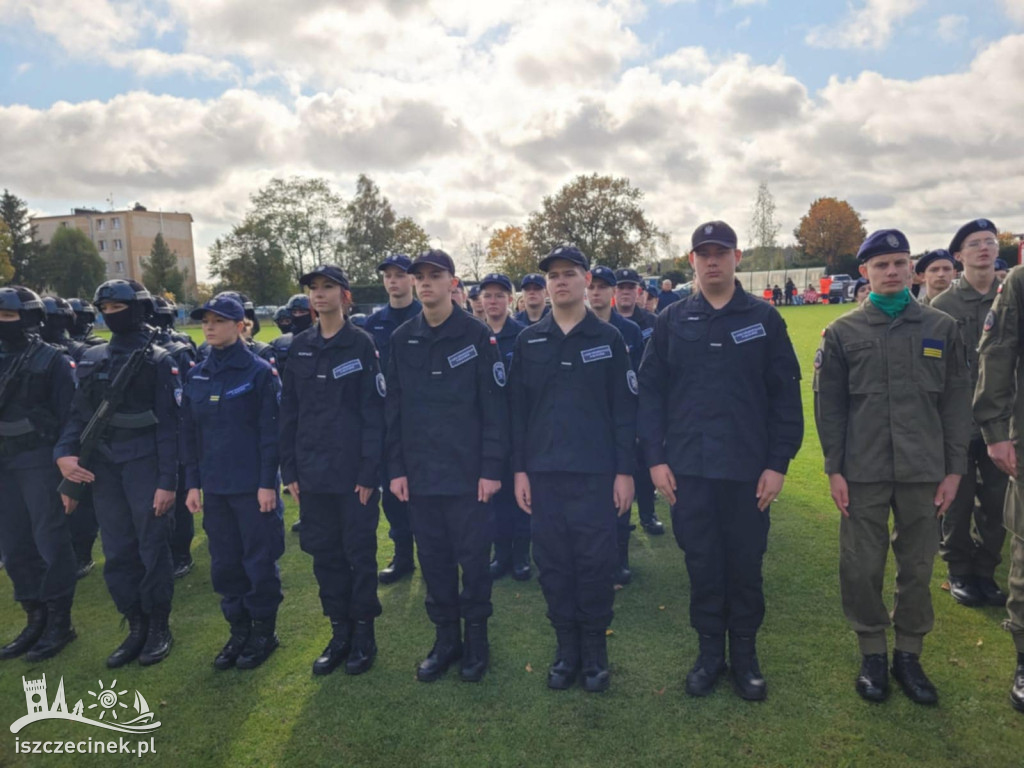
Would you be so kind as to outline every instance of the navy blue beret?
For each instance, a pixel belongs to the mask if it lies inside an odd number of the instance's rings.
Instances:
[[[910,253],[909,242],[903,233],[895,229],[884,229],[873,232],[865,239],[857,253],[857,262],[864,263],[874,256],[885,254],[900,253]]]
[[[928,252],[918,260],[915,266],[915,272],[922,275],[928,267],[930,265],[936,261],[944,259],[950,261],[954,268],[956,267],[956,260],[948,250],[944,249],[937,249]]]
[[[994,265],[994,269],[997,271],[1004,270],[1008,270],[1009,266],[1006,261],[1000,258],[996,258]]]
[[[961,250],[963,243],[967,237],[974,233],[983,231],[990,232],[993,236],[997,234],[997,227],[993,222],[987,219],[981,218],[970,221],[959,228],[950,243],[949,250],[952,254]]]

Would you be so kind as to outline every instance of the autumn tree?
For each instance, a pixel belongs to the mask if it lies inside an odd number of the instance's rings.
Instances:
[[[555,194],[544,198],[540,210],[530,215],[526,230],[527,240],[535,253],[545,254],[560,243],[571,242],[589,257],[592,263],[614,268],[627,267],[642,262],[659,230],[647,219],[641,204],[643,192],[631,185],[628,179],[594,174],[578,176]]]
[[[0,197],[0,219],[4,224],[10,237],[10,244],[7,252],[12,271],[10,281],[16,284],[21,284],[34,288],[41,289],[45,284],[40,273],[45,247],[34,239],[34,233],[30,222],[28,209],[25,202],[5,189]]]
[[[997,237],[999,244],[999,258],[1001,258],[1011,267],[1019,263],[1019,238],[1011,232],[1007,231],[999,232]]]
[[[401,217],[395,222],[392,240],[388,248],[389,253],[401,253],[413,257],[430,249],[430,238],[426,231],[410,217]]]
[[[509,225],[492,231],[486,248],[487,263],[490,268],[509,277],[517,285],[526,274],[537,271],[538,258],[530,248],[525,231],[519,226]]]
[[[165,241],[162,234],[158,232],[156,236],[148,259],[143,261],[141,265],[143,270],[143,283],[151,292],[161,295],[171,295],[177,300],[185,299],[185,291],[186,271],[178,267],[177,253],[170,250]]]
[[[801,250],[820,264],[824,263],[832,273],[841,269],[843,258],[854,256],[867,234],[864,226],[865,220],[849,203],[832,197],[823,197],[815,200],[794,231],[794,235]]]

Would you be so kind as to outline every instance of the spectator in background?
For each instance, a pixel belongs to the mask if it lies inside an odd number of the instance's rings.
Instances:
[[[776,307],[782,304],[783,298],[782,291],[777,284],[773,286],[772,293],[772,302]]]
[[[797,292],[796,287],[791,278],[787,278],[785,285],[785,305],[792,305]]]
[[[809,284],[803,295],[803,303],[808,304],[819,304],[820,298],[818,291],[814,289],[813,284]]]
[[[671,304],[679,301],[681,297],[672,290],[673,284],[671,280],[666,279],[661,282],[661,291],[658,297],[657,309],[658,313]]]
[[[854,285],[853,296],[858,305],[862,304],[868,297],[871,291],[869,282],[866,278],[862,277],[857,279]]]
[[[646,303],[645,307],[649,312],[656,313],[658,309],[659,297],[659,293],[657,289],[653,287],[648,287],[646,290]]]

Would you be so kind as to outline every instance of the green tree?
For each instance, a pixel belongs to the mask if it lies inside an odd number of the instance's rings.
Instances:
[[[13,241],[6,223],[0,219],[0,284],[7,284],[13,276],[14,270],[11,260]]]
[[[402,253],[412,257],[430,248],[430,238],[426,231],[410,217],[401,217],[395,222],[392,240],[388,247],[388,253]]]
[[[374,181],[364,174],[359,174],[355,196],[345,207],[345,225],[344,266],[352,282],[366,283],[374,281],[376,266],[391,250],[391,246],[396,242],[395,229],[397,218],[393,208]]]
[[[13,270],[10,279],[12,283],[21,284],[38,289],[44,287],[39,273],[45,248],[34,240],[34,233],[29,218],[29,213],[25,202],[5,189],[0,197],[0,219],[5,224],[10,237],[8,260]]]
[[[641,204],[643,192],[631,185],[628,179],[593,174],[589,176],[579,175],[554,195],[543,198],[541,210],[530,214],[526,230],[528,242],[535,253],[545,254],[560,243],[571,242],[587,255],[592,263],[614,268],[627,267],[643,262],[659,230],[648,220]]]
[[[79,229],[71,227],[60,227],[54,234],[42,257],[34,259],[39,267],[36,280],[41,280],[43,286],[51,287],[58,295],[68,297],[93,295],[96,287],[106,279],[106,267],[91,239]]]
[[[180,269],[177,265],[177,254],[169,249],[161,233],[157,233],[148,260],[142,261],[143,275],[143,282],[151,292],[164,295],[171,294],[177,301],[185,298],[185,290],[186,270]]]
[[[849,263],[849,257],[853,256],[867,235],[864,218],[847,202],[831,197],[823,197],[815,200],[794,231],[794,235],[800,249],[817,264],[825,264],[830,273],[845,271],[843,267]]]
[[[487,246],[487,262],[490,268],[507,276],[517,285],[526,274],[537,271],[538,258],[530,247],[524,230],[520,226],[510,225],[492,231]]]
[[[297,290],[297,280],[293,280],[283,252],[275,236],[263,223],[248,218],[224,237],[216,240],[210,250],[210,273],[216,282],[215,291],[231,289],[246,293],[255,304],[281,304]]]

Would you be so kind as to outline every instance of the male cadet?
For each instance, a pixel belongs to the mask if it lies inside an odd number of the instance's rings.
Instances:
[[[630,368],[635,374],[639,369],[644,347],[642,332],[637,324],[620,316],[612,306],[612,302],[617,282],[614,271],[607,267],[598,265],[591,268],[591,280],[586,292],[590,308],[599,319],[612,325],[618,329],[624,340],[630,360]],[[628,550],[631,531],[635,528],[630,522],[631,509],[617,519],[618,566],[614,580],[616,585],[622,586],[631,583],[632,573],[629,567]]]
[[[0,514],[0,545],[13,586],[13,595],[27,614],[26,625],[16,638],[0,648],[0,661],[24,655],[32,663],[54,656],[76,637],[70,614],[75,588],[75,560],[70,529],[56,491],[59,478],[52,459],[53,446],[70,409],[74,391],[73,364],[56,348],[40,341],[34,336],[44,318],[43,303],[35,292],[20,286],[0,287],[0,474],[0,497],[4,508]]]
[[[528,580],[531,574],[530,557],[530,520],[528,515],[518,507],[515,499],[513,479],[510,467],[506,466],[500,491],[494,496],[492,503],[495,519],[494,542],[494,557],[489,566],[492,579],[499,579],[511,571],[514,579],[520,581]],[[514,320],[508,313],[513,291],[511,280],[503,274],[493,273],[485,276],[479,284],[481,301],[484,309],[485,320],[497,341],[500,358],[507,376],[513,355],[514,344],[524,326]]]
[[[1020,437],[1024,428],[1024,392],[1018,383],[1024,375],[1024,334],[1021,329],[1024,318],[1024,268],[1014,267],[998,290],[998,295],[985,321],[979,349],[979,377],[974,398],[973,415],[987,445],[987,453],[998,468],[1009,476],[1009,485],[1004,508],[1004,523],[1011,535],[1011,546],[1009,576],[1009,596],[1006,605],[1008,616],[1003,626],[1010,631],[1017,651],[1017,664],[1010,694],[1011,706],[1024,713],[1024,492],[1022,484]]]
[[[126,617],[130,634],[107,659],[107,667],[119,668],[137,658],[143,666],[157,663],[168,656],[173,642],[168,623],[173,592],[173,570],[170,544],[176,488],[178,464],[177,426],[181,387],[178,368],[165,350],[151,345],[143,356],[143,363],[122,392],[123,398],[107,428],[100,437],[88,466],[79,465],[82,431],[110,393],[114,382],[135,351],[146,349],[148,337],[145,320],[152,299],[148,291],[136,281],[116,279],[100,284],[93,298],[113,336],[109,343],[89,348],[77,367],[78,386],[70,414],[53,453],[64,479],[75,484],[90,483],[106,561],[103,574],[117,610]],[[63,495],[66,510],[74,511],[75,500]]]
[[[799,366],[783,320],[773,306],[744,291],[733,275],[741,257],[734,230],[721,220],[700,225],[692,235],[691,263],[703,289],[660,313],[640,370],[639,435],[653,483],[671,505],[673,531],[685,557],[691,584],[690,619],[699,636],[700,654],[686,678],[686,691],[695,697],[709,694],[725,669],[726,631],[733,679],[742,699],[764,700],[767,688],[756,656],[756,637],[765,612],[761,565],[767,544],[770,506],[782,489],[789,462],[799,450],[803,433]]]
[[[454,282],[451,294],[451,298],[454,304],[459,308],[463,310],[467,310],[467,293],[462,279],[458,277],[454,277]]]
[[[942,519],[942,539],[940,553],[948,568],[951,595],[957,602],[970,607],[984,605],[1005,606],[1006,596],[993,579],[1005,538],[1002,513],[1008,478],[989,457],[981,431],[974,424],[967,454],[967,471],[961,480],[955,499]],[[999,282],[994,267],[998,252],[995,224],[986,219],[977,219],[962,226],[951,241],[950,250],[964,268],[962,276],[950,288],[932,301],[931,306],[948,314],[956,320],[966,349],[973,388],[977,383],[978,357],[977,350],[985,320],[997,295]]]
[[[946,314],[914,301],[909,290],[910,248],[904,233],[890,228],[870,234],[858,251],[861,272],[872,284],[868,300],[827,327],[814,363],[815,416],[832,497],[840,513],[840,584],[844,612],[857,636],[863,659],[855,690],[868,701],[882,701],[888,693],[886,629],[895,624],[895,646],[892,673],[915,703],[936,704],[938,694],[919,664],[924,637],[934,626],[929,583],[938,546],[934,518],[946,514],[966,467],[971,427],[968,407],[970,382],[965,353],[957,323]],[[890,509],[894,520],[891,544],[896,560],[896,593],[891,621],[882,596],[885,565],[890,542]]]
[[[554,248],[538,265],[547,275],[553,311],[521,333],[515,347],[510,376],[515,492],[518,505],[531,516],[534,556],[557,643],[554,661],[548,672],[548,686],[553,689],[568,689],[582,670],[584,690],[602,692],[610,686],[605,633],[613,618],[614,576],[617,560],[616,519],[628,511],[632,502],[636,425],[636,380],[621,333],[587,309],[583,300],[591,278],[587,257],[572,245]]]
[[[450,256],[439,249],[421,253],[410,267],[424,311],[401,326],[393,336],[388,368],[386,405],[388,474],[392,494],[407,502],[427,591],[426,610],[436,629],[436,642],[416,673],[421,682],[433,682],[461,657],[460,677],[467,682],[481,681],[489,661],[486,619],[492,614],[489,564],[493,521],[489,501],[499,489],[508,450],[508,409],[504,388],[507,379],[491,330],[467,313],[454,308],[454,264]],[[465,621],[465,647],[460,637],[460,617]],[[464,587],[459,594],[459,566]]]
[[[483,303],[480,297],[481,291],[481,284],[474,284],[468,290],[468,300],[473,316],[482,322],[487,322],[484,312]]]
[[[647,295],[636,270],[629,268],[616,269],[615,309],[624,319],[631,320],[640,327],[643,339],[643,346],[646,347],[654,328],[656,315],[643,308],[640,303]],[[637,470],[634,476],[635,492],[639,518],[642,526],[649,535],[664,535],[664,526],[657,517],[654,508],[654,487],[637,443]]]
[[[422,304],[413,297],[413,277],[407,272],[412,262],[405,254],[392,254],[378,265],[377,270],[382,276],[383,283],[388,295],[388,304],[375,312],[366,320],[363,327],[372,336],[378,351],[381,371],[387,372],[391,346],[391,338],[397,328],[422,311]],[[410,523],[407,503],[398,499],[390,490],[390,479],[385,465],[382,487],[382,508],[389,525],[389,535],[394,544],[394,555],[388,566],[379,572],[378,579],[380,584],[391,584],[414,572],[413,545],[413,535]]]
[[[516,314],[514,318],[520,325],[528,326],[537,322],[552,310],[547,304],[548,293],[546,280],[543,274],[531,273],[524,276],[521,282],[520,287],[524,300],[525,308]]]
[[[995,262],[995,271],[997,278],[1001,281],[1005,279],[1009,269],[1007,262],[999,257]]]
[[[938,249],[929,252],[917,260],[914,271],[923,277],[923,288],[918,295],[918,299],[922,304],[929,305],[937,296],[946,291],[956,276],[956,260],[950,252],[944,249]]]

